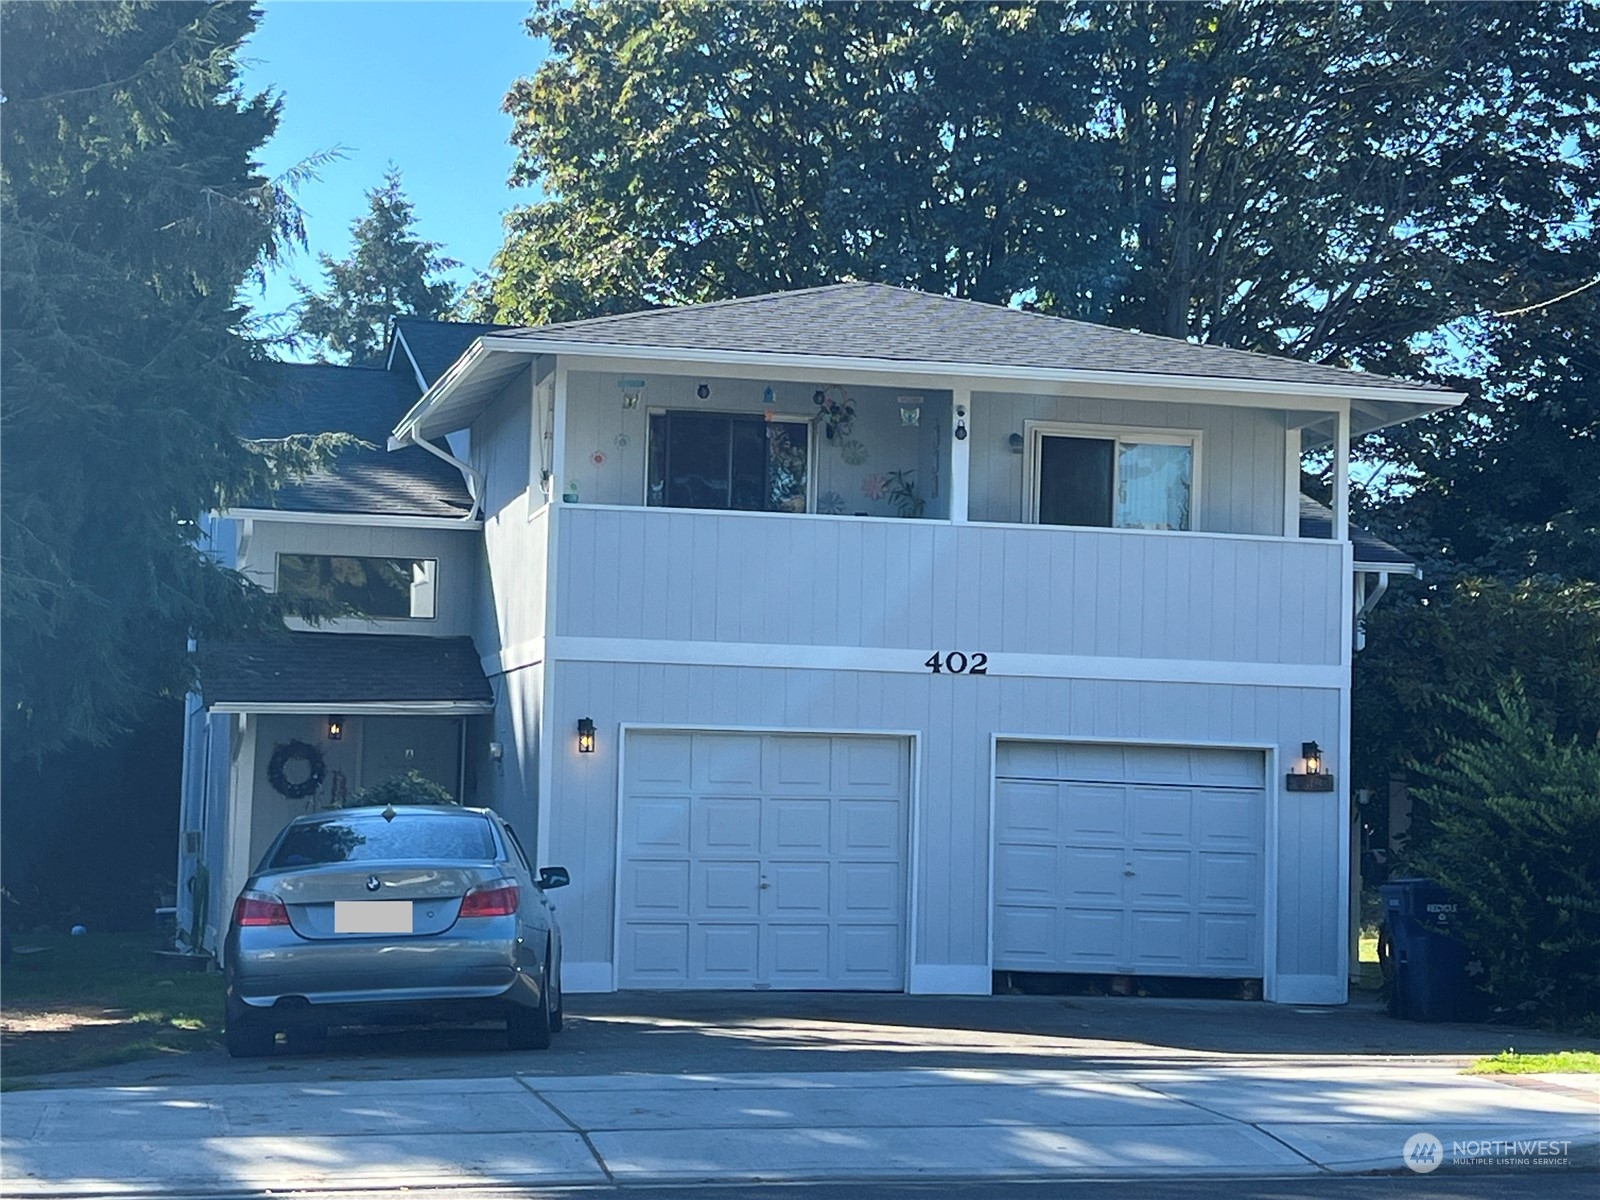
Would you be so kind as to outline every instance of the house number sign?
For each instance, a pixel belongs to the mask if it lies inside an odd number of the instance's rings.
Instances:
[[[966,653],[960,651],[940,652],[935,651],[924,664],[932,674],[948,673],[958,675],[986,675],[988,671],[988,654],[980,652]]]

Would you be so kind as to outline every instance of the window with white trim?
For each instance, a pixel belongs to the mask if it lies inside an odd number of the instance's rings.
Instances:
[[[689,411],[652,412],[649,424],[647,503],[652,506],[753,511],[807,512],[809,461],[809,425],[802,420],[756,414]]]
[[[430,619],[435,616],[437,560],[281,553],[277,555],[277,591],[286,595],[319,600],[349,609],[368,618],[397,619]]]
[[[1188,530],[1192,528],[1199,467],[1199,433],[1187,431],[1126,430],[1029,422],[1030,519],[1039,524],[1155,530]]]

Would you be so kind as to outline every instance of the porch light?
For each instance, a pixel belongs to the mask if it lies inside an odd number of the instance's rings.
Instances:
[[[956,408],[956,426],[954,430],[954,436],[956,440],[965,440],[968,435],[966,424],[967,411],[965,406],[959,404]]]
[[[592,718],[585,717],[579,719],[577,723],[578,741],[578,752],[583,753],[593,753],[596,745],[596,726]]]
[[[1316,741],[1302,743],[1302,754],[1305,764],[1305,772],[1309,775],[1322,774],[1322,752]]]
[[[1335,790],[1334,777],[1326,772],[1323,752],[1316,741],[1308,741],[1301,744],[1301,756],[1304,769],[1300,772],[1289,772],[1286,777],[1286,789],[1292,792],[1315,792],[1330,793]]]
[[[344,716],[330,714],[327,718],[326,738],[330,741],[337,741],[342,739],[345,722]]]

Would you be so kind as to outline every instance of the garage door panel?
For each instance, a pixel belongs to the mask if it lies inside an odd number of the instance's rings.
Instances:
[[[903,953],[900,927],[895,924],[847,925],[836,928],[834,942],[834,976],[850,985],[860,987],[892,987],[898,984]]]
[[[835,864],[833,873],[839,893],[835,902],[835,911],[852,919],[864,917],[890,917],[899,913],[904,889],[899,863],[840,862]]]
[[[831,912],[831,865],[826,862],[769,862],[765,868],[769,885],[768,915],[788,917],[803,914],[817,915],[826,918]]]
[[[1055,897],[1061,890],[1059,870],[1061,854],[1056,846],[1017,846],[1003,845],[998,847],[996,855],[997,895],[1003,899],[1018,897]]]
[[[1206,853],[1199,855],[1200,904],[1207,908],[1222,905],[1236,905],[1254,911],[1260,907],[1262,886],[1259,857],[1252,855]]]
[[[903,739],[709,732],[678,735],[629,734],[627,778],[681,782],[687,762],[691,786],[681,793],[639,788],[624,793],[618,978],[620,986],[737,987],[757,986],[898,988],[904,985],[908,766]],[[658,748],[672,760],[663,769],[652,766],[649,755]]]
[[[827,737],[788,735],[746,739],[762,754],[763,769],[762,788],[770,794],[801,792],[825,795],[833,791],[833,739]]]
[[[1140,787],[1131,790],[1131,820],[1129,835],[1135,845],[1172,845],[1187,847],[1193,839],[1193,792],[1187,788],[1164,788]]]
[[[1201,964],[1220,973],[1234,973],[1257,969],[1261,956],[1259,925],[1253,914],[1230,914],[1202,913],[1198,919]]]
[[[752,922],[743,924],[731,923],[703,923],[695,926],[696,952],[690,959],[691,979],[732,983],[747,983],[756,981],[761,925]]]
[[[1119,910],[1105,909],[1069,908],[1063,911],[1061,922],[1061,940],[1055,950],[1063,970],[1094,970],[1114,966],[1121,958],[1125,935],[1126,914]]]
[[[623,895],[623,914],[647,917],[688,917],[691,913],[690,863],[686,860],[670,861],[638,861],[628,876]]]
[[[696,803],[695,836],[691,850],[698,855],[720,855],[729,854],[752,855],[760,853],[761,803],[757,797],[736,798],[697,798]]]
[[[624,928],[624,952],[637,979],[658,984],[687,982],[690,972],[690,926],[686,924],[657,924],[635,923]]]
[[[1193,962],[1195,955],[1195,918],[1191,913],[1134,909],[1129,916],[1129,934],[1133,951],[1132,966],[1153,973],[1175,973]]]
[[[1261,752],[1196,748],[1064,743],[1055,748],[1031,742],[997,745],[994,824],[995,966],[1003,968],[1180,975],[1245,976],[1261,973],[1265,898],[1265,757]]]
[[[1168,907],[1192,907],[1195,899],[1193,860],[1188,852],[1158,851],[1135,849],[1129,851],[1130,874],[1125,876],[1124,899],[1133,906],[1158,905]]]
[[[747,736],[709,733],[693,735],[694,788],[702,794],[715,794],[727,792],[758,793],[762,791],[762,750],[758,740]]]
[[[1093,901],[1105,903],[1120,903],[1123,895],[1125,860],[1121,850],[1068,845],[1059,851],[1060,867],[1058,894],[1066,904]]]
[[[757,861],[714,861],[697,863],[698,888],[691,914],[697,917],[756,917],[760,912],[761,868]]]
[[[626,785],[630,793],[654,791],[691,791],[693,787],[692,752],[693,744],[691,734],[632,732],[627,735]]]
[[[1007,780],[1004,785],[1005,793],[1003,802],[997,805],[995,838],[1002,843],[1011,842],[1054,843],[1060,838],[1060,785],[1051,782],[1031,783]]]
[[[831,846],[832,802],[826,798],[772,799],[767,801],[762,828],[762,851],[767,854],[792,854],[804,851],[826,856]]]
[[[842,799],[834,802],[837,814],[835,825],[837,835],[832,847],[834,854],[845,857],[900,857],[904,839],[902,802],[885,800]]]
[[[1220,849],[1261,848],[1264,832],[1263,798],[1260,791],[1208,790],[1197,793],[1196,800],[1199,812],[1200,847]]]
[[[1126,839],[1126,813],[1129,789],[1123,786],[1074,783],[1061,784],[1064,793],[1062,837],[1074,843],[1121,845]]]
[[[640,797],[633,804],[626,832],[632,846],[645,853],[675,852],[686,853],[690,847],[691,801],[687,795],[668,797]]]
[[[1058,958],[1060,951],[1060,911],[1054,907],[1032,907],[1003,903],[997,906],[995,918],[996,959],[1014,966],[1024,965],[1030,961],[1041,969],[1046,969]]]
[[[811,925],[770,925],[764,930],[770,947],[770,978],[773,983],[797,983],[822,984],[831,977],[830,928],[825,922]]]

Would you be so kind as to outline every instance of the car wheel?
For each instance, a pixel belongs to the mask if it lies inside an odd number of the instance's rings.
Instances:
[[[548,964],[541,969],[538,1005],[531,1008],[513,1005],[507,1012],[507,1038],[509,1048],[513,1050],[543,1050],[551,1046],[552,1028],[552,1015],[549,1001],[548,978]]]
[[[270,1057],[274,1050],[276,1038],[276,1030],[250,1017],[227,1021],[224,1035],[225,1045],[231,1057],[238,1058]]]

